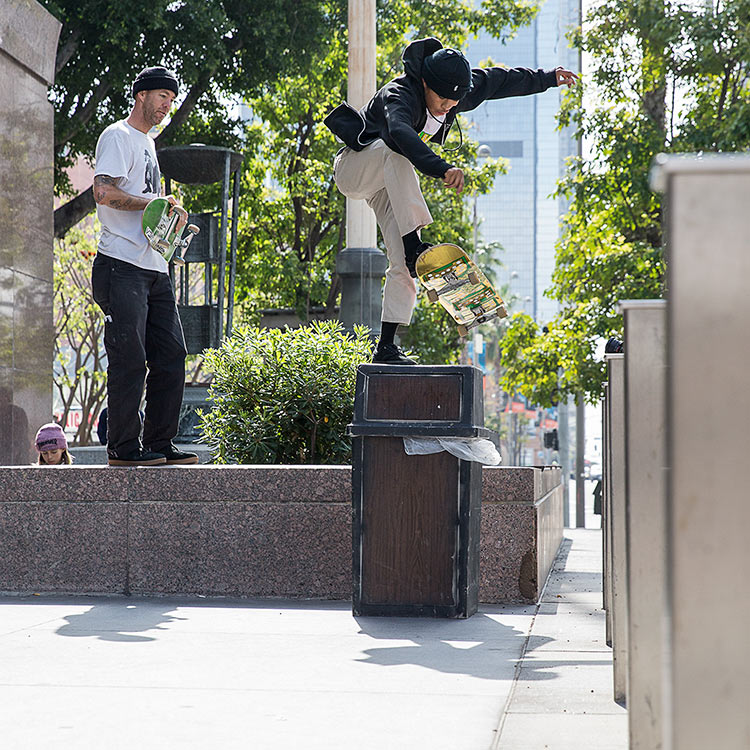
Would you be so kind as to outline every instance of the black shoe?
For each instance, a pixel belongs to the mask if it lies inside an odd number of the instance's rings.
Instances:
[[[414,365],[418,363],[406,356],[396,344],[391,343],[378,346],[373,357],[373,363],[377,363],[401,365]]]
[[[166,460],[166,465],[184,465],[195,464],[199,462],[199,458],[197,454],[180,450],[170,443],[169,445],[158,449],[159,453],[164,455]]]
[[[416,262],[419,256],[425,251],[431,247],[428,243],[422,242],[414,248],[405,248],[405,260],[406,266],[412,278],[416,278],[417,274],[415,268]]]
[[[165,455],[159,452],[154,452],[140,448],[133,451],[128,454],[122,455],[113,450],[108,450],[108,464],[111,466],[143,466],[162,465],[167,463]]]

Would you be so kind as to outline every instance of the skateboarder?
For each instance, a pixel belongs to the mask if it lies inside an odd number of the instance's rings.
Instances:
[[[93,297],[105,314],[105,347],[107,354],[108,464],[119,466],[198,463],[198,454],[179,451],[172,442],[177,432],[184,387],[185,343],[166,260],[149,246],[141,227],[142,210],[160,192],[160,175],[154,142],[148,132],[167,115],[178,92],[178,82],[172,73],[163,67],[151,67],[140,71],[132,86],[133,106],[129,117],[106,128],[100,136],[96,150],[94,194],[102,230],[92,270]],[[146,395],[142,442],[139,409],[145,383]],[[180,229],[186,222],[187,214],[170,195],[169,200],[180,214]]]
[[[386,246],[389,264],[384,285],[381,335],[373,361],[394,364],[415,364],[393,343],[398,324],[409,325],[416,301],[415,264],[419,254],[430,246],[420,238],[420,230],[433,222],[421,192],[415,168],[426,175],[442,179],[446,187],[461,191],[464,185],[463,171],[434,153],[427,143],[428,139],[443,144],[458,113],[473,110],[486,100],[539,93],[553,86],[574,85],[577,75],[560,67],[553,70],[514,68],[473,69],[461,52],[443,46],[436,38],[412,41],[403,52],[404,74],[386,84],[359,113],[344,103],[326,117],[325,123],[345,144],[334,160],[334,176],[338,189],[349,198],[365,200],[374,212]]]

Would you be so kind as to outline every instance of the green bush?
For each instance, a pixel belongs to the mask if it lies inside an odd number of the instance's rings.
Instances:
[[[205,351],[205,366],[215,376],[208,395],[214,407],[202,416],[203,441],[211,447],[217,463],[307,464],[346,464],[351,462],[351,441],[345,435],[345,428],[352,418],[357,365],[371,360],[372,350],[368,328],[357,328],[353,335],[348,335],[337,321],[323,321],[296,329],[261,329],[253,327],[238,327],[219,348]]]

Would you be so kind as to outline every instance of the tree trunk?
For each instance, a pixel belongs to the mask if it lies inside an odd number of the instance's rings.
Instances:
[[[55,238],[60,239],[74,226],[94,210],[96,206],[93,195],[93,185],[89,188],[58,208],[54,212],[54,234]]]

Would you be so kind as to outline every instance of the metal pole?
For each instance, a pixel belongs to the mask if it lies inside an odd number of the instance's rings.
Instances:
[[[357,324],[368,325],[375,335],[380,332],[381,302],[381,280],[385,273],[387,260],[377,247],[377,227],[374,214],[364,200],[346,199],[346,248],[339,253],[336,260],[336,270],[341,280],[341,303],[339,319],[346,329],[350,329]],[[376,89],[376,0],[348,0],[348,103],[358,109],[365,105],[374,94]]]
[[[560,462],[563,474],[563,524],[566,528],[570,526],[570,509],[569,505],[570,495],[569,489],[570,479],[570,461],[569,438],[569,401],[567,397],[558,404],[558,433]]]
[[[585,528],[585,480],[584,465],[585,443],[585,404],[583,394],[579,394],[576,403],[576,528]]]
[[[477,206],[477,195],[475,189],[473,197],[473,254],[475,258],[477,251],[478,231]]]
[[[220,345],[224,330],[224,306],[226,266],[228,207],[230,172],[230,160],[231,152],[227,150],[225,156],[225,165],[222,192],[222,207],[219,256],[218,261],[219,265],[218,272],[217,323],[217,330],[218,338],[216,345]]]
[[[236,270],[237,248],[238,216],[239,187],[240,177],[239,168],[234,174],[233,181],[232,224],[230,252],[230,269],[228,299],[227,325],[226,330],[227,336],[231,335],[233,326],[234,295]]]

